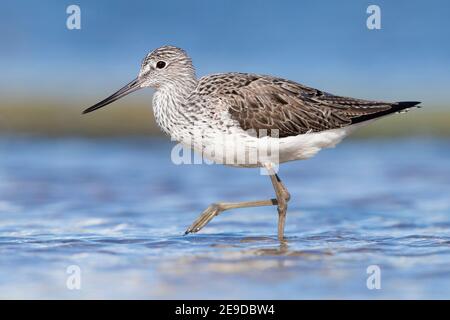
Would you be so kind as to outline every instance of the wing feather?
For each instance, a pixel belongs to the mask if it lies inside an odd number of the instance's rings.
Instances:
[[[253,129],[257,132],[261,129],[272,130],[277,129],[280,137],[284,137],[345,127],[357,122],[368,120],[382,115],[401,110],[400,103],[392,103],[377,101],[371,101],[334,95],[287,80],[268,76],[238,73],[229,73],[208,76],[201,79],[195,94],[213,96],[226,104],[231,118],[238,122],[243,130]]]

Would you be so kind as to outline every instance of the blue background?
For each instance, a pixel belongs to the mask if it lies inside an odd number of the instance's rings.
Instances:
[[[337,94],[366,98],[392,100],[420,100],[429,106],[444,106],[449,99],[450,67],[450,30],[449,23],[450,1],[266,1],[203,1],[48,1],[2,1],[0,16],[0,37],[1,41],[0,60],[0,92],[4,98],[19,94],[24,98],[39,96],[73,99],[88,95],[97,97],[115,90],[137,74],[141,60],[147,52],[161,45],[172,44],[185,48],[193,58],[199,76],[217,72],[237,71],[272,74],[290,79]],[[371,3],[381,6],[382,30],[368,30],[366,26],[367,8]],[[67,30],[66,25],[66,7],[74,3],[81,7],[81,30]]]

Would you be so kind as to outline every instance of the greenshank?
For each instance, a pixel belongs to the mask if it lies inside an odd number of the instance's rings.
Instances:
[[[209,75],[198,79],[191,59],[185,51],[173,46],[163,46],[151,52],[143,59],[138,77],[107,98],[87,109],[82,113],[88,113],[103,107],[141,88],[150,87],[156,89],[152,104],[155,118],[160,128],[175,140],[193,149],[208,159],[222,164],[240,167],[256,167],[265,168],[271,180],[275,193],[274,199],[231,203],[220,202],[210,205],[186,231],[185,234],[198,232],[213,218],[226,210],[248,207],[267,206],[278,206],[278,240],[283,241],[287,207],[290,195],[278,175],[278,163],[311,158],[322,148],[333,147],[356,128],[383,116],[404,111],[416,106],[421,102],[413,101],[393,102],[371,101],[335,95],[288,80],[272,76],[243,73],[226,73]],[[268,145],[276,144],[276,152],[267,152]]]

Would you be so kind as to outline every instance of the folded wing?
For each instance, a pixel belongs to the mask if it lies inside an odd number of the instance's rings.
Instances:
[[[412,107],[420,102],[404,102],[392,103],[377,101],[370,101],[334,95],[287,80],[275,77],[236,73],[207,76],[201,80],[197,89],[199,94],[205,94],[214,96],[226,104],[231,118],[237,121],[243,130],[255,130],[266,129],[270,135],[271,130],[276,129],[280,137],[293,136],[310,132],[318,132],[326,130],[340,128]]]

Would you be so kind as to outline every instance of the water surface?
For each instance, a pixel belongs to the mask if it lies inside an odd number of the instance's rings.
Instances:
[[[240,201],[270,198],[273,193],[268,177],[259,175],[259,170],[227,168],[215,165],[173,165],[170,159],[171,144],[161,140],[143,139],[46,139],[9,137],[0,139],[0,298],[168,298],[193,299],[197,298],[292,299],[317,298],[450,298],[450,141],[429,139],[348,141],[333,149],[323,151],[312,160],[287,164],[281,167],[280,175],[292,194],[286,227],[287,243],[282,246],[276,239],[276,208],[260,208],[229,211],[218,217],[198,234],[183,236],[184,231],[209,203],[220,200]],[[377,265],[381,271],[381,289],[368,290],[366,269],[371,265]],[[81,290],[67,289],[67,267],[77,265],[81,271]]]

